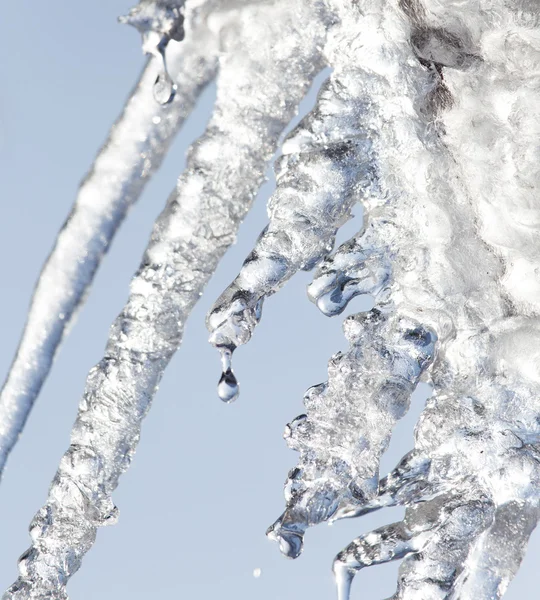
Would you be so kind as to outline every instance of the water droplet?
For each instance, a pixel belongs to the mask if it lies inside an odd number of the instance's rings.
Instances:
[[[162,66],[162,71],[157,77],[154,84],[153,93],[155,99],[159,104],[164,105],[171,103],[176,95],[177,87],[170,75],[167,65],[166,56],[166,48],[169,41],[169,36],[164,36],[160,41],[152,53],[161,58]]]
[[[239,393],[239,386],[236,378],[231,370],[223,372],[220,380],[218,386],[218,394],[221,400],[226,403],[229,403],[233,401],[238,397]]]
[[[254,578],[258,578],[260,577],[262,573],[262,569],[260,568],[255,568],[253,571],[253,576]]]
[[[281,553],[288,558],[295,559],[302,553],[303,547],[303,536],[301,532],[292,530],[284,527],[283,526],[281,517],[273,525],[269,527],[266,533],[267,537],[271,540],[279,543]]]
[[[316,302],[319,309],[325,316],[335,316],[341,313],[345,309],[348,300],[344,297],[340,288],[336,288],[318,297],[317,302]]]
[[[172,80],[168,73],[165,71],[158,75],[154,84],[153,91],[154,98],[159,104],[164,105],[171,103],[176,95],[177,87]]]
[[[239,384],[232,370],[232,355],[234,348],[226,347],[220,347],[222,370],[222,375],[218,384],[218,397],[224,402],[229,403],[235,400],[239,394]]]

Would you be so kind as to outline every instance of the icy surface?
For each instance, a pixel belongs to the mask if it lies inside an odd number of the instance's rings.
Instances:
[[[240,345],[248,342],[261,316],[264,299],[274,293],[299,269],[310,270],[332,250],[337,229],[350,217],[352,207],[358,199],[358,190],[369,185],[372,175],[372,145],[367,133],[356,120],[361,118],[361,106],[339,79],[348,77],[333,64],[336,71],[322,87],[316,107],[285,140],[282,150],[283,155],[276,164],[277,189],[268,204],[269,224],[261,234],[252,252],[247,258],[239,274],[216,302],[207,319],[211,342],[223,352],[231,353]],[[344,109],[350,117],[345,121],[339,116]],[[326,58],[332,64],[332,52]]]
[[[256,193],[284,127],[288,124],[313,78],[322,65],[319,49],[324,30],[318,19],[307,22],[308,4],[282,2],[271,7],[264,4],[235,10],[215,28],[221,39],[222,49],[215,110],[204,136],[191,148],[186,169],[158,221],[138,272],[132,282],[128,302],[112,327],[104,358],[90,373],[68,449],[51,486],[48,499],[31,524],[32,547],[19,559],[20,578],[4,595],[5,600],[26,599],[67,598],[65,587],[94,541],[98,527],[116,522],[117,514],[111,495],[123,471],[128,467],[140,436],[140,427],[166,365],[180,343],[185,320],[227,247],[234,241],[236,232]],[[264,64],[270,51],[284,34],[286,42],[281,43],[271,66]]]
[[[156,56],[162,64],[161,72],[155,78],[153,91],[156,101],[163,105],[168,104],[173,101],[178,89],[174,75],[169,72],[166,53],[170,40],[181,42],[185,36],[184,18],[185,0],[142,0],[139,4],[132,8],[126,16],[119,18],[120,22],[132,25],[138,29],[142,37],[142,45],[144,52]]]
[[[288,445],[299,452],[299,462],[286,479],[286,509],[268,532],[289,558],[299,556],[308,527],[397,505],[406,507],[405,519],[359,536],[333,561],[339,600],[348,600],[353,577],[365,567],[403,558],[394,600],[494,600],[500,598],[516,572],[540,513],[540,277],[539,132],[540,6],[535,0],[395,0],[327,0],[323,2],[231,2],[212,2],[207,27],[219,38],[220,68],[216,108],[206,134],[191,150],[187,168],[156,226],[126,306],[114,324],[105,357],[91,373],[71,440],[45,505],[30,526],[34,545],[20,560],[21,577],[4,598],[65,598],[65,585],[92,544],[98,526],[114,522],[117,513],[110,496],[136,447],[141,423],[163,371],[181,340],[184,322],[249,207],[284,128],[315,73],[325,64],[333,68],[314,109],[286,139],[276,166],[277,188],[269,204],[269,222],[238,274],[212,308],[207,320],[212,342],[221,352],[223,374],[217,388],[222,401],[232,402],[240,391],[231,364],[233,350],[249,341],[262,315],[263,302],[299,270],[316,269],[307,295],[326,316],[339,315],[357,295],[373,296],[373,310],[346,318],[344,329],[350,347],[330,359],[327,382],[310,388],[304,399],[306,411],[285,428]],[[205,2],[181,3],[144,1],[126,17],[142,32],[145,48],[161,59],[173,39],[189,38],[189,10],[196,16]],[[380,461],[396,422],[406,413],[415,385],[429,376],[435,390],[416,427],[414,447],[390,474],[380,477]],[[359,200],[364,204],[364,223],[355,237],[333,250],[336,233]],[[156,96],[166,106],[175,91],[164,61]]]
[[[376,310],[367,314],[350,317],[345,321],[344,330],[351,347],[348,352],[334,354],[329,363],[329,380],[308,390],[304,398],[307,413],[298,417],[287,426],[284,436],[289,446],[300,452],[300,463],[290,472],[286,486],[287,510],[269,530],[268,535],[279,542],[283,553],[295,559],[301,551],[303,534],[308,527],[363,505],[377,495],[380,456],[387,447],[392,427],[407,411],[412,393],[420,377],[432,360],[436,339],[433,333],[408,320],[387,322],[386,317]]]
[[[375,398],[364,404],[366,395],[342,392],[332,398],[332,388],[351,391],[349,368],[329,370],[331,385],[314,388],[306,397],[307,413],[289,425],[288,442],[301,453],[299,467],[291,472],[286,489],[287,510],[270,531],[288,556],[298,555],[305,527],[327,519],[359,515],[394,503],[409,506],[404,521],[361,536],[337,556],[334,566],[340,600],[348,599],[353,576],[361,568],[405,557],[395,598],[500,598],[516,570],[538,516],[538,386],[540,375],[535,296],[531,294],[531,266],[538,260],[538,184],[537,141],[516,150],[516,140],[529,139],[529,130],[536,131],[539,116],[530,91],[537,90],[538,45],[537,27],[540,8],[529,5],[510,8],[480,2],[433,4],[402,3],[405,15],[392,5],[366,2],[362,14],[355,5],[339,4],[342,33],[360,25],[360,36],[336,39],[336,56],[348,66],[342,87],[356,92],[359,103],[364,90],[364,108],[350,125],[348,110],[339,111],[339,125],[324,131],[371,126],[375,180],[366,199],[366,222],[361,233],[322,263],[308,292],[324,314],[338,314],[355,295],[369,293],[387,317],[381,332],[388,345],[377,350],[377,335],[366,327],[364,349],[379,352],[381,362],[399,347],[389,334],[404,317],[431,329],[438,339],[432,377],[436,393],[417,426],[415,451],[377,488],[378,455],[367,456],[358,474],[345,464],[352,445],[344,444],[349,426],[359,439],[389,435],[392,424],[378,415],[384,396],[377,378],[392,381],[384,369],[365,360],[355,369],[374,369],[361,377]],[[369,468],[375,477],[372,490],[365,490]],[[473,28],[461,18],[462,10],[472,18]],[[350,490],[361,490],[355,499]]]
[[[178,81],[176,101],[165,107],[160,106],[153,97],[152,86],[162,70],[161,58],[150,59],[126,105],[80,188],[71,212],[59,233],[53,249],[43,269],[33,295],[24,332],[15,358],[0,394],[0,476],[10,452],[23,428],[29,413],[51,368],[54,357],[65,333],[84,299],[101,260],[130,207],[140,196],[146,183],[159,166],[174,136],[191,110],[202,89],[213,78],[217,64],[216,39],[198,19],[193,24],[193,30],[183,44],[171,44],[168,49],[170,69]]]

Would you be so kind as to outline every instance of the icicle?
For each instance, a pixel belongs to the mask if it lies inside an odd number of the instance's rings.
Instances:
[[[467,560],[459,582],[456,586],[460,599],[467,600],[487,599],[492,600],[499,600],[505,593],[510,582],[517,572],[525,553],[530,535],[536,526],[540,517],[538,505],[531,504],[520,499],[511,501],[497,507],[492,525],[480,537]],[[540,483],[537,479],[532,482],[537,488]],[[536,456],[533,460],[538,461]]]
[[[234,15],[234,35],[225,35],[226,49],[221,60],[215,111],[205,134],[189,152],[187,168],[155,226],[152,237],[139,270],[132,282],[128,302],[113,325],[104,358],[90,373],[71,438],[71,446],[63,458],[50,490],[47,502],[31,524],[32,547],[20,560],[20,579],[5,593],[4,600],[66,598],[65,584],[80,566],[83,556],[94,543],[97,527],[114,522],[118,514],[111,497],[120,476],[129,465],[139,438],[141,422],[148,410],[162,373],[181,341],[185,321],[224,252],[234,240],[239,225],[254,197],[277,145],[278,140],[317,71],[322,67],[319,49],[324,31],[323,23],[308,19],[311,3],[290,3],[284,0],[278,4],[246,7]],[[278,40],[286,39],[272,63],[267,60]]]
[[[345,321],[344,330],[351,347],[346,353],[337,353],[329,362],[329,381],[308,390],[304,400],[307,412],[287,426],[285,437],[289,446],[300,452],[299,464],[291,471],[286,487],[287,510],[268,531],[269,536],[280,543],[282,552],[295,559],[301,551],[303,534],[306,529],[354,507],[363,506],[377,494],[380,457],[387,446],[393,426],[408,410],[411,395],[418,381],[433,359],[436,337],[432,332],[406,320],[397,323],[389,322],[377,310],[367,314],[350,317]]]
[[[360,568],[409,555],[402,563],[396,600],[423,598],[459,598],[463,600],[490,600],[500,598],[517,569],[527,540],[538,518],[540,469],[537,454],[540,432],[537,419],[540,377],[538,347],[540,342],[538,319],[509,319],[518,306],[524,315],[539,314],[535,301],[524,296],[525,285],[511,278],[538,250],[513,217],[525,209],[530,223],[537,223],[538,211],[529,212],[537,175],[529,156],[524,159],[529,168],[507,154],[521,136],[517,131],[538,127],[538,111],[530,105],[523,120],[512,113],[512,104],[501,106],[500,97],[512,97],[532,55],[538,56],[538,38],[520,28],[539,19],[510,6],[482,13],[466,21],[475,24],[472,32],[463,31],[464,21],[450,10],[449,4],[424,3],[436,13],[432,21],[454,28],[473,47],[482,48],[484,55],[471,67],[454,61],[453,68],[471,68],[466,74],[453,70],[442,72],[452,97],[453,108],[441,116],[447,151],[438,144],[429,147],[440,163],[435,173],[441,189],[453,192],[445,199],[434,187],[430,201],[421,200],[422,215],[434,228],[431,232],[414,215],[414,209],[395,210],[396,222],[406,224],[400,237],[416,239],[419,249],[432,237],[429,260],[417,259],[405,270],[394,265],[393,272],[401,287],[395,303],[417,315],[412,305],[420,298],[411,280],[424,279],[424,298],[434,310],[437,294],[451,319],[446,325],[437,365],[432,371],[437,395],[429,401],[417,427],[415,449],[391,475],[381,481],[378,497],[344,516],[360,515],[394,503],[409,506],[404,522],[365,534],[338,555],[334,567],[340,600],[348,599],[351,580]],[[451,244],[452,250],[439,258],[432,242],[439,236],[439,247]],[[450,186],[445,186],[440,164],[449,165]],[[491,246],[497,248],[498,263],[479,239],[480,235]],[[469,191],[475,203],[474,210],[463,200],[463,189]],[[453,283],[445,294],[444,277]],[[407,229],[406,223],[420,225],[416,231]],[[406,533],[402,536],[393,536],[394,527]],[[522,356],[523,348],[533,349],[532,355]],[[519,22],[518,33],[507,32]],[[519,75],[510,72],[520,63]],[[470,227],[476,220],[481,230]],[[466,224],[465,231],[456,225],[460,222]],[[460,166],[456,170],[448,156]],[[516,169],[525,174],[516,178]]]
[[[431,120],[441,107],[427,101],[439,84],[432,69],[412,53],[408,26],[392,7],[384,4],[359,18],[356,12],[342,4],[343,32],[359,29],[358,42],[344,34],[335,55],[349,62],[347,86],[353,90],[370,90],[362,121],[372,143],[376,180],[367,196],[367,223],[363,232],[321,265],[309,293],[326,314],[338,314],[356,293],[376,293],[376,306],[383,301],[388,324],[381,333],[385,340],[383,357],[395,351],[396,339],[387,335],[404,317],[421,324],[423,329],[436,331],[441,343],[441,356],[436,369],[436,386],[445,390],[465,378],[462,392],[486,372],[487,347],[473,332],[491,331],[508,316],[508,302],[499,284],[503,269],[497,256],[480,240],[476,226],[476,213],[460,181],[462,174],[450,152],[442,144],[438,125]],[[292,422],[288,434],[293,446],[301,451],[301,467],[292,471],[287,485],[288,509],[270,531],[290,557],[299,554],[306,526],[334,517],[359,515],[393,503],[412,504],[404,522],[361,537],[339,556],[335,564],[340,600],[347,598],[353,573],[366,566],[423,551],[405,564],[400,584],[399,598],[434,597],[456,585],[475,543],[491,525],[498,500],[481,482],[474,486],[466,477],[475,473],[475,464],[459,465],[459,457],[468,450],[447,446],[470,425],[461,406],[458,432],[453,432],[447,397],[438,404],[435,414],[444,415],[444,423],[426,413],[418,431],[434,440],[427,449],[422,446],[393,476],[366,490],[367,474],[348,474],[347,450],[340,447],[349,427],[355,432],[373,431],[373,425],[359,427],[355,419],[366,395],[375,394],[386,369],[371,368],[366,360],[350,369],[370,391],[353,394],[350,402],[339,402],[348,397],[348,385],[334,399],[344,412],[335,421],[340,425],[329,431],[324,420],[318,433],[309,413]],[[325,406],[327,386],[317,386],[307,398],[308,406]],[[311,460],[315,491],[306,491],[303,454]],[[340,508],[339,503],[357,485],[361,493]],[[376,343],[378,332],[367,330],[364,348]],[[336,122],[348,122],[349,113],[341,108],[335,111]],[[316,434],[329,439],[319,444],[310,443]],[[330,456],[342,470],[328,470]],[[501,364],[516,364],[507,351]],[[433,457],[440,450],[444,457],[440,462]],[[372,399],[365,411],[377,406]],[[368,373],[361,373],[364,363],[368,365]],[[347,474],[341,481],[337,476],[343,471]],[[453,556],[447,549],[456,547]]]
[[[209,29],[220,32],[222,69],[215,115],[204,138],[192,149],[187,170],[158,223],[124,310],[114,325],[105,358],[91,373],[67,454],[63,458],[46,504],[31,524],[32,548],[20,558],[21,577],[5,596],[6,600],[66,598],[65,585],[94,541],[96,529],[118,518],[111,494],[134,451],[143,419],[164,368],[181,340],[183,324],[248,208],[292,109],[324,57],[335,70],[320,95],[316,109],[286,141],[277,169],[278,189],[270,204],[270,223],[236,277],[207,318],[212,342],[221,350],[223,374],[218,387],[223,401],[235,400],[239,386],[230,364],[235,347],[248,341],[261,317],[263,301],[300,269],[319,267],[308,293],[326,315],[339,314],[356,294],[373,294],[376,308],[370,315],[346,320],[351,348],[331,361],[328,383],[312,388],[306,397],[307,413],[294,420],[285,432],[290,445],[300,451],[300,466],[289,474],[286,511],[270,531],[291,558],[300,553],[306,528],[322,521],[361,515],[391,505],[407,506],[404,520],[360,536],[337,557],[334,566],[340,600],[347,600],[354,575],[364,567],[404,557],[396,599],[449,598],[488,600],[500,597],[517,568],[540,505],[539,417],[540,379],[540,288],[533,276],[539,257],[538,156],[539,7],[534,1],[447,0],[356,1],[248,3],[236,0],[219,6],[208,22]],[[169,40],[183,37],[182,2],[145,0],[127,17],[143,34],[146,48],[161,60],[155,93],[161,103],[171,102],[175,90],[164,59]],[[416,427],[415,446],[393,472],[379,481],[378,464],[393,425],[406,409],[413,386],[433,359],[435,338],[438,352],[431,371],[436,391]],[[336,231],[360,197],[366,203],[366,222],[361,232],[330,257]]]
[[[426,146],[436,134],[432,122],[421,122],[415,100],[440,87],[440,76],[423,66],[413,54],[403,16],[397,14],[395,7],[375,7],[364,15],[357,4],[349,2],[329,2],[337,20],[324,51],[335,71],[321,92],[315,109],[286,140],[283,146],[283,156],[276,168],[277,189],[269,204],[270,223],[260,237],[237,277],[216,302],[207,319],[211,344],[232,349],[248,342],[260,318],[264,299],[275,292],[299,269],[311,269],[327,256],[333,245],[336,231],[350,215],[351,206],[362,198],[375,217],[381,206],[399,203],[401,195],[408,196],[410,189],[400,190],[397,182],[403,169],[402,160],[415,155],[419,160],[416,170],[404,176],[404,183],[416,194],[419,179],[427,176],[431,160],[426,147],[419,142],[417,128],[427,130]],[[385,259],[393,253],[390,241],[383,238],[393,225],[392,237],[400,241],[399,225],[390,209],[382,229],[375,233],[379,247],[372,247],[372,260],[366,255],[351,257],[345,250],[339,255],[347,261],[354,258],[350,274],[340,266],[342,279],[325,286],[321,277],[326,273],[324,264],[310,293],[327,314],[337,314],[354,295],[380,291],[384,285]],[[373,274],[362,272],[358,263],[367,261],[365,268]],[[386,35],[385,27],[394,32],[394,39]],[[409,148],[406,143],[412,138],[415,144]]]
[[[391,490],[386,481],[382,481],[382,495],[391,495],[393,501],[382,500],[380,506],[398,503],[411,505],[402,524],[411,535],[406,546],[389,534],[387,528],[361,536],[337,557],[334,566],[340,600],[348,600],[348,591],[353,577],[361,568],[412,554],[401,565],[396,599],[423,597],[459,598],[465,600],[488,600],[500,598],[521,562],[527,540],[538,519],[540,495],[538,489],[540,470],[537,459],[532,457],[526,449],[512,448],[512,437],[507,430],[497,430],[496,419],[490,422],[489,415],[479,411],[484,407],[476,400],[472,404],[483,420],[482,435],[479,430],[478,415],[472,417],[470,410],[454,411],[459,416],[458,423],[447,414],[444,406],[438,405],[436,410],[444,414],[444,430],[439,432],[441,447],[424,449],[432,458],[417,472],[402,468],[393,473]],[[432,426],[441,427],[441,415],[433,422],[427,415],[421,425],[432,439],[437,438]],[[503,494],[509,494],[505,501],[497,507]],[[448,424],[458,427],[450,434]]]
[[[337,556],[333,566],[338,592],[338,600],[349,600],[351,582],[355,574],[363,568],[407,557],[402,563],[398,585],[398,591],[393,598],[399,600],[418,598],[429,599],[448,598],[470,549],[473,540],[488,527],[493,517],[493,507],[485,497],[466,494],[449,494],[407,510],[404,521],[388,525],[359,537]]]
[[[248,342],[260,318],[264,299],[275,292],[300,269],[310,270],[332,250],[337,229],[350,217],[351,210],[358,197],[358,189],[369,187],[372,176],[371,144],[366,135],[363,120],[364,98],[351,93],[344,83],[349,76],[345,73],[334,73],[323,87],[316,107],[289,136],[283,146],[283,156],[276,165],[277,190],[269,201],[270,223],[262,233],[237,277],[216,302],[207,319],[211,343],[219,349],[224,347],[233,350],[240,345]],[[347,106],[347,118],[340,120],[335,118],[336,109]]]
[[[171,49],[171,67],[174,77],[179,81],[177,100],[168,107],[160,107],[152,97],[151,88],[160,69],[159,60],[150,59],[123,111],[113,127],[91,170],[82,183],[72,210],[60,232],[37,283],[18,350],[0,395],[0,475],[10,452],[23,428],[29,413],[51,368],[53,360],[64,334],[85,297],[97,269],[128,209],[138,199],[146,183],[159,166],[174,136],[192,109],[202,89],[215,75],[217,51],[216,40],[203,24],[196,23],[187,40]]]
[[[334,316],[341,313],[352,299],[359,295],[379,296],[391,282],[391,264],[387,248],[382,249],[372,244],[363,233],[342,244],[336,252],[325,259],[315,273],[313,281],[308,288],[308,296],[326,316]]]
[[[356,540],[336,558],[334,569],[336,574],[340,600],[347,600],[351,580],[361,568],[412,554],[402,563],[396,600],[423,597],[459,598],[465,600],[488,600],[500,598],[519,565],[528,538],[540,514],[540,468],[537,445],[540,441],[540,427],[536,419],[540,394],[540,379],[526,378],[527,367],[515,359],[512,346],[527,336],[540,343],[540,322],[518,319],[504,321],[477,339],[458,339],[450,345],[445,358],[452,364],[461,353],[480,350],[486,358],[484,372],[476,380],[468,373],[476,371],[471,367],[450,382],[454,391],[451,396],[440,393],[429,400],[415,431],[415,448],[388,477],[381,480],[378,496],[356,511],[357,516],[385,506],[400,504],[408,506],[404,521],[399,525],[409,532],[406,544],[389,534],[388,528],[365,534]],[[457,372],[456,363],[434,372],[436,386],[443,389],[447,371]],[[507,544],[502,543],[503,536],[513,540]]]

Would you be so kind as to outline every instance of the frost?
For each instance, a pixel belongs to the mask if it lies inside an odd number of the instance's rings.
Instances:
[[[500,597],[516,570],[537,516],[539,498],[536,465],[537,424],[533,418],[540,368],[540,355],[518,360],[519,348],[526,347],[525,327],[535,340],[534,298],[522,292],[514,268],[530,273],[524,262],[538,257],[538,229],[524,230],[523,217],[536,224],[535,198],[539,173],[535,159],[513,154],[514,141],[537,129],[538,113],[529,103],[530,93],[512,94],[528,65],[531,69],[538,39],[528,28],[539,16],[501,8],[480,12],[469,2],[476,29],[468,29],[453,6],[402,4],[400,8],[384,3],[334,5],[339,24],[330,31],[326,51],[333,73],[314,110],[284,144],[285,168],[278,166],[278,189],[269,206],[270,223],[236,279],[208,316],[212,343],[229,351],[248,341],[260,317],[263,298],[276,291],[297,269],[321,261],[308,295],[326,315],[338,315],[357,294],[374,296],[376,311],[363,320],[348,318],[345,326],[352,349],[330,360],[328,383],[310,388],[304,400],[307,410],[286,428],[287,443],[301,453],[298,466],[289,473],[285,491],[287,509],[268,531],[288,557],[299,556],[306,528],[326,520],[361,515],[394,503],[408,506],[405,520],[361,536],[337,556],[334,566],[340,600],[347,600],[354,573],[367,566],[405,557],[395,598]],[[415,449],[391,475],[379,481],[379,460],[396,419],[407,410],[410,393],[436,354],[431,374],[436,394],[418,424]],[[345,216],[354,199],[363,199],[366,209],[364,226],[357,236],[328,256],[339,220],[333,218],[333,205],[328,199],[318,220],[311,215],[320,195],[335,201],[335,193]],[[327,172],[318,165],[310,179],[305,176],[304,162],[324,161],[330,155],[332,165]],[[516,542],[494,551],[504,527]],[[523,114],[499,100],[502,90]],[[478,574],[478,564],[490,565],[487,576]],[[286,202],[289,187],[301,198]],[[343,159],[357,168],[342,172]],[[508,22],[501,29],[501,10]],[[511,317],[519,305],[522,317]]]
[[[176,39],[186,51],[199,25],[219,47],[218,97],[207,132],[191,149],[187,168],[157,222],[127,304],[113,326],[104,358],[90,373],[69,448],[52,485],[47,503],[31,523],[32,547],[20,560],[21,575],[4,599],[66,598],[65,585],[94,541],[97,527],[114,522],[117,514],[111,496],[136,447],[141,423],[166,365],[180,343],[184,323],[248,209],[284,129],[315,74],[328,64],[333,70],[312,111],[286,139],[276,166],[277,188],[268,206],[269,222],[235,279],[216,302],[207,319],[212,343],[221,351],[223,373],[217,391],[224,402],[234,401],[240,391],[231,364],[234,349],[248,342],[261,318],[263,302],[298,271],[316,269],[307,295],[325,315],[338,316],[357,295],[371,295],[375,308],[346,318],[344,329],[350,348],[330,359],[327,382],[310,388],[303,400],[307,411],[288,424],[284,438],[299,454],[298,465],[287,475],[285,509],[268,533],[292,559],[301,553],[307,528],[326,521],[356,517],[397,504],[406,507],[405,519],[359,536],[334,559],[339,600],[348,600],[353,577],[365,567],[403,558],[395,599],[499,599],[519,567],[529,536],[540,516],[540,278],[539,138],[540,8],[534,0],[448,0],[285,2],[152,2],[145,0],[125,18],[142,32],[144,49],[163,61],[141,85],[144,110],[135,116],[152,138],[155,110],[176,113],[184,83],[172,66]],[[389,475],[380,476],[380,460],[396,423],[406,412],[416,383],[429,377],[435,390],[416,427],[414,447]],[[105,184],[117,202],[129,202],[113,186],[140,185],[137,175],[143,150],[122,141],[130,171],[114,162],[115,176]],[[44,321],[57,332],[47,351],[22,371],[37,395],[64,326],[56,317]],[[365,205],[361,231],[334,251],[335,236],[358,201]],[[56,302],[62,302],[91,279],[92,271],[65,278]],[[186,96],[210,77],[213,52],[207,53],[208,75],[182,92]],[[25,396],[14,396],[12,413],[30,408]],[[36,296],[39,315],[50,298]],[[203,60],[192,48],[184,60]],[[81,295],[63,311],[69,318]]]

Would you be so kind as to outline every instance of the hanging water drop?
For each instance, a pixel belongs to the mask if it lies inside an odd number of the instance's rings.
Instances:
[[[165,70],[162,74],[158,75],[154,84],[153,93],[155,100],[162,105],[166,105],[172,102],[176,94],[177,87]]]
[[[232,402],[238,397],[239,393],[239,386],[236,378],[232,371],[228,369],[228,371],[223,372],[218,385],[218,395],[223,402],[228,403]]]
[[[166,60],[166,48],[169,38],[166,36],[161,40],[156,49],[156,56],[160,56],[162,64],[162,72],[157,77],[154,84],[153,91],[154,98],[159,104],[164,105],[171,103],[176,95],[177,87],[169,73]]]
[[[239,396],[239,384],[232,370],[232,354],[235,348],[225,347],[220,348],[222,368],[222,374],[218,384],[218,395],[221,400],[226,403],[232,402]]]
[[[160,105],[170,104],[176,95],[177,87],[168,70],[166,62],[165,51],[170,40],[180,41],[184,40],[184,17],[175,2],[169,3],[141,2],[125,16],[118,18],[121,23],[134,26],[142,35],[142,47],[144,52],[154,56],[159,59],[162,65],[161,73],[157,77],[154,83],[153,92],[154,98]]]

